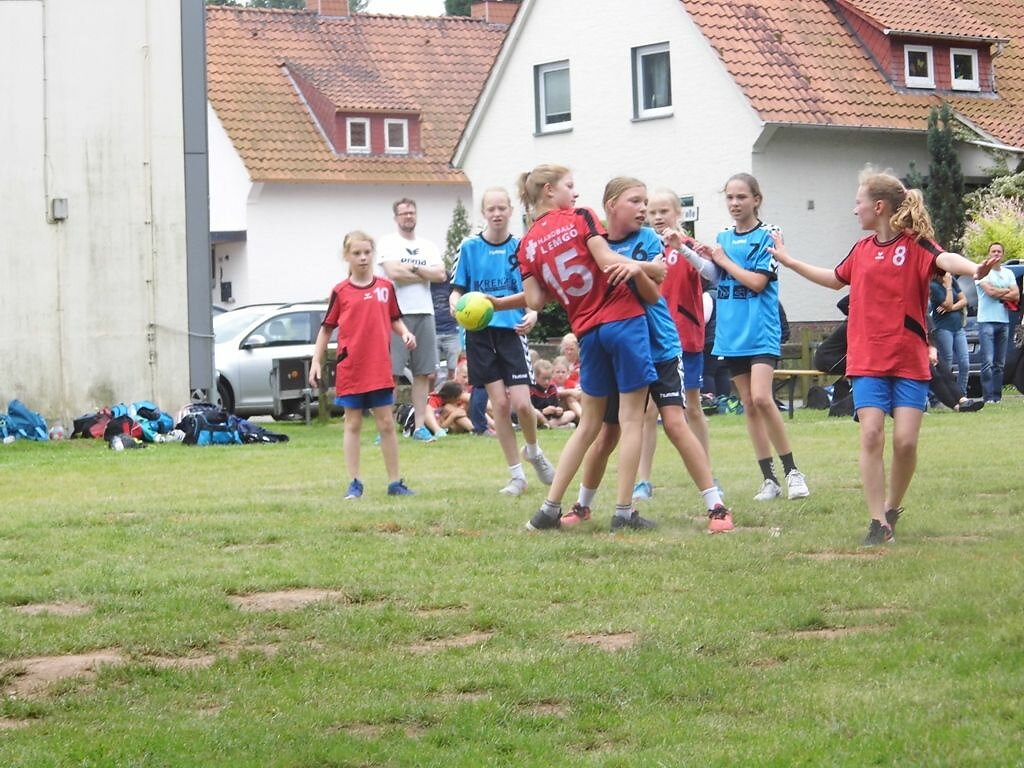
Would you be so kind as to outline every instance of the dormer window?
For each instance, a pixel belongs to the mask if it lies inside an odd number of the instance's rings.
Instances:
[[[950,67],[953,90],[976,91],[980,90],[978,51],[974,49],[951,48],[950,53]]]
[[[408,154],[409,150],[408,131],[408,121],[405,119],[384,119],[385,135],[385,152],[388,154]]]
[[[365,118],[346,118],[346,142],[347,152],[351,154],[369,154],[371,150],[370,137],[370,121]]]
[[[935,88],[933,50],[932,46],[905,45],[904,49],[905,63],[905,83],[908,88]]]

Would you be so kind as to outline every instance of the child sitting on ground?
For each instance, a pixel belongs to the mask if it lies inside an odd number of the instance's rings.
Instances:
[[[439,413],[439,420],[442,428],[446,429],[449,433],[468,433],[473,431],[473,426],[468,414],[468,410],[470,396],[457,381],[449,380],[440,387],[437,394],[442,403]]]
[[[570,410],[575,414],[577,423],[582,412],[582,408],[580,400],[582,392],[578,385],[578,379],[574,382],[570,381],[571,366],[567,358],[563,356],[558,356],[553,360],[552,381],[557,388],[560,404],[564,410]]]
[[[538,428],[550,428],[567,427],[575,424],[576,414],[571,410],[565,409],[560,405],[558,389],[552,380],[553,366],[550,361],[539,359],[534,366],[535,383],[531,387],[531,399],[538,421]]]

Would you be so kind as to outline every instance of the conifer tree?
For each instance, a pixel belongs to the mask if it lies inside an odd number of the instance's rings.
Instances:
[[[452,220],[447,231],[444,259],[446,269],[450,275],[461,244],[471,233],[471,228],[466,209],[459,197],[453,211]]]
[[[938,244],[949,250],[956,250],[963,233],[965,212],[964,201],[965,188],[962,170],[954,142],[952,109],[945,101],[940,107],[931,109],[928,122],[927,146],[931,157],[928,184],[925,193],[925,201],[934,224]]]

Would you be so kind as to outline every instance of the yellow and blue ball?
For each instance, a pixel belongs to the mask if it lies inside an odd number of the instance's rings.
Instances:
[[[494,315],[494,308],[492,302],[482,292],[469,292],[460,297],[455,306],[455,320],[468,331],[478,331],[487,327]]]

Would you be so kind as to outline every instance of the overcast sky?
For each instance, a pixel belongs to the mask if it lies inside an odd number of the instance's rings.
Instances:
[[[444,13],[444,0],[369,0],[366,12],[373,13],[416,15],[424,16],[429,15],[440,15]]]

